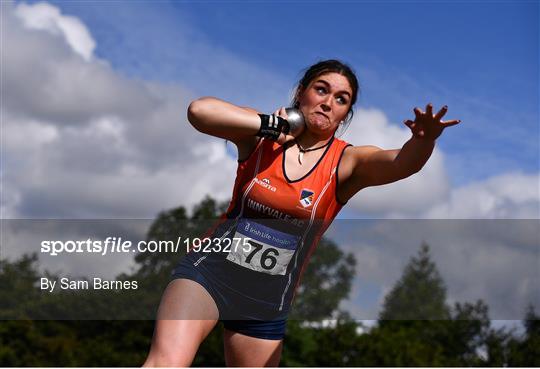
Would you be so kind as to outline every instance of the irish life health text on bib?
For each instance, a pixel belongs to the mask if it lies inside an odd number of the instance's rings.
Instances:
[[[284,275],[297,247],[300,237],[281,232],[248,219],[240,219],[235,233],[234,238],[243,239],[242,245],[249,245],[249,247],[241,247],[233,248],[226,258],[228,260],[241,266],[256,271],[276,275]]]

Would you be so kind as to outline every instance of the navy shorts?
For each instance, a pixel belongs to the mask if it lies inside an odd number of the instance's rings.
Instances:
[[[254,319],[250,317],[252,312],[246,312],[238,311],[238,306],[243,306],[234,302],[239,297],[234,297],[225,289],[221,288],[215,283],[211,283],[201,272],[198,268],[193,265],[189,258],[184,257],[173,271],[172,275],[172,279],[176,279],[183,278],[195,281],[205,288],[215,302],[219,312],[219,319],[224,325],[226,329],[249,336],[263,339],[278,340],[283,339],[286,332],[287,314],[280,314],[271,320],[264,320]],[[229,318],[234,316],[234,319]]]

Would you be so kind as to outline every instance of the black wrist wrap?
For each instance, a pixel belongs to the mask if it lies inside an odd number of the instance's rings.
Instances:
[[[271,115],[259,114],[261,121],[261,125],[259,130],[256,136],[268,138],[275,141],[279,138],[280,133],[288,133],[290,129],[289,123],[285,119],[278,116],[274,114]]]

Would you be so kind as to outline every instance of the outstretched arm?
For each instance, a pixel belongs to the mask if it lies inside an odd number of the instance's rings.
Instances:
[[[363,188],[391,183],[408,177],[421,170],[431,155],[435,145],[435,141],[445,128],[459,123],[459,120],[441,121],[441,119],[447,111],[447,106],[443,107],[437,114],[433,115],[432,110],[432,105],[428,103],[425,114],[418,108],[414,109],[416,117],[414,121],[409,120],[403,121],[412,131],[413,137],[407,141],[401,149],[389,150],[384,150],[374,146],[363,146],[347,149],[344,155],[340,176],[344,180],[340,185],[340,200],[345,201]]]

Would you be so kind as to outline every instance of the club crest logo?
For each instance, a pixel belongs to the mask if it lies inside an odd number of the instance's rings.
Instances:
[[[300,198],[300,202],[303,207],[306,208],[312,205],[313,201],[314,193],[312,190],[307,189],[303,189],[301,192]]]

